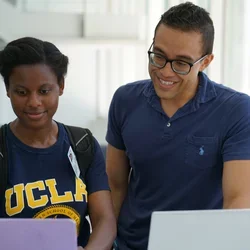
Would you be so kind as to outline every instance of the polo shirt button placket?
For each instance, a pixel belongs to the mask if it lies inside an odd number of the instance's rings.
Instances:
[[[167,122],[165,125],[164,133],[163,138],[165,141],[166,139],[169,140],[172,138],[172,131],[171,126],[172,126],[171,122]]]

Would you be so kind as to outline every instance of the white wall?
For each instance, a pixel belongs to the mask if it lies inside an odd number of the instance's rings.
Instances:
[[[3,80],[0,77],[0,125],[4,123],[8,122],[14,119],[15,117],[14,112],[13,114],[12,108],[10,104],[9,99],[6,95],[6,92]]]
[[[83,16],[79,14],[50,13],[42,12],[39,13],[23,12],[13,6],[2,0],[0,0],[0,28],[1,34],[7,41],[15,39],[21,36],[35,36],[40,37],[44,36],[51,37],[71,38],[76,37],[81,37],[83,32]]]
[[[106,119],[110,102],[114,92],[120,85],[140,79],[147,78],[147,59],[146,48],[144,44],[136,41],[125,41],[121,42],[113,41],[101,41],[97,42],[80,40],[82,41],[71,41],[70,44],[55,41],[60,50],[64,53],[69,56],[70,61],[68,74],[66,80],[66,87],[65,92],[61,99],[59,108],[55,118],[68,124],[72,123],[76,125],[89,127],[97,138],[101,144],[105,142],[104,138],[106,131]]]
[[[69,13],[82,13],[84,9],[85,4],[86,0],[68,0],[64,1],[52,0],[18,0],[20,3],[20,7],[26,11],[29,12],[48,12]],[[93,3],[96,0],[92,0]]]
[[[105,38],[114,39],[137,39],[144,40],[146,35],[147,30],[145,25],[145,21],[146,17],[138,15],[126,15],[102,14],[98,14],[91,13],[93,14],[84,14],[83,34],[85,38],[92,38],[101,39]]]
[[[91,0],[79,1],[68,1],[48,0],[44,1],[23,0],[19,0],[17,6],[12,5],[3,0],[0,0],[0,33],[3,38],[8,41],[24,36],[34,36],[40,38],[47,37],[51,39],[55,38],[68,39],[76,38],[93,39],[136,39],[145,40],[146,33],[145,16],[145,3],[140,6],[137,5],[144,0],[139,0],[135,3],[131,1],[109,1],[95,1]],[[136,12],[136,7],[139,7],[139,11]],[[118,5],[114,3],[121,3]]]
[[[249,44],[250,40],[250,33],[249,29],[250,21],[250,17],[249,13],[250,9],[250,1],[248,1],[246,0],[245,3],[244,8],[249,11],[244,12],[244,26],[243,41],[242,50],[244,51],[244,55],[246,55],[242,58],[238,57],[238,61],[241,66],[242,66],[242,70],[244,73],[242,79],[242,87],[241,85],[242,90],[250,95],[250,59],[250,48]]]
[[[72,13],[88,13],[103,14],[108,13],[112,15],[145,15],[146,11],[147,1],[149,0],[39,0],[18,0],[19,6],[22,9],[26,11],[47,12],[47,11],[51,12]]]

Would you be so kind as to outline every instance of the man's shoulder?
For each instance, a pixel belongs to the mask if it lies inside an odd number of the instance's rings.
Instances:
[[[132,98],[141,96],[148,87],[150,87],[151,83],[151,80],[149,79],[145,79],[147,80],[141,80],[129,83],[126,84],[119,87],[116,91],[114,97],[120,97],[132,99]]]
[[[250,114],[249,109],[250,111],[250,96],[247,94],[236,90],[227,86],[220,84],[212,82],[213,85],[216,92],[217,98],[216,96],[215,102],[216,106],[221,106],[225,110],[227,110],[228,114],[233,114],[233,116],[238,116],[240,117],[247,114],[248,115]]]
[[[236,103],[240,102],[243,102],[250,103],[250,96],[247,94],[234,89],[230,87],[226,86],[222,84],[211,81],[211,83],[213,86],[216,92],[218,97],[223,101],[228,100],[226,101]]]

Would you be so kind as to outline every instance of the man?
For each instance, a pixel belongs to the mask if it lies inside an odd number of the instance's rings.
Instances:
[[[107,168],[116,215],[118,219],[118,231],[117,242],[120,249],[147,249],[151,212],[162,210],[186,210],[232,208],[246,208],[250,206],[250,99],[247,95],[240,93],[211,81],[202,71],[209,66],[213,59],[214,27],[208,13],[203,9],[191,3],[187,2],[173,7],[163,14],[156,27],[153,42],[148,51],[150,80],[144,80],[122,86],[115,93],[110,107],[108,129],[106,138],[109,144],[107,151]]]

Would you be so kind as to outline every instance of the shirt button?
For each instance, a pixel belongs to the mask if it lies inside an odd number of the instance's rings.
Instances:
[[[171,125],[171,123],[167,123],[167,127],[170,127]]]

